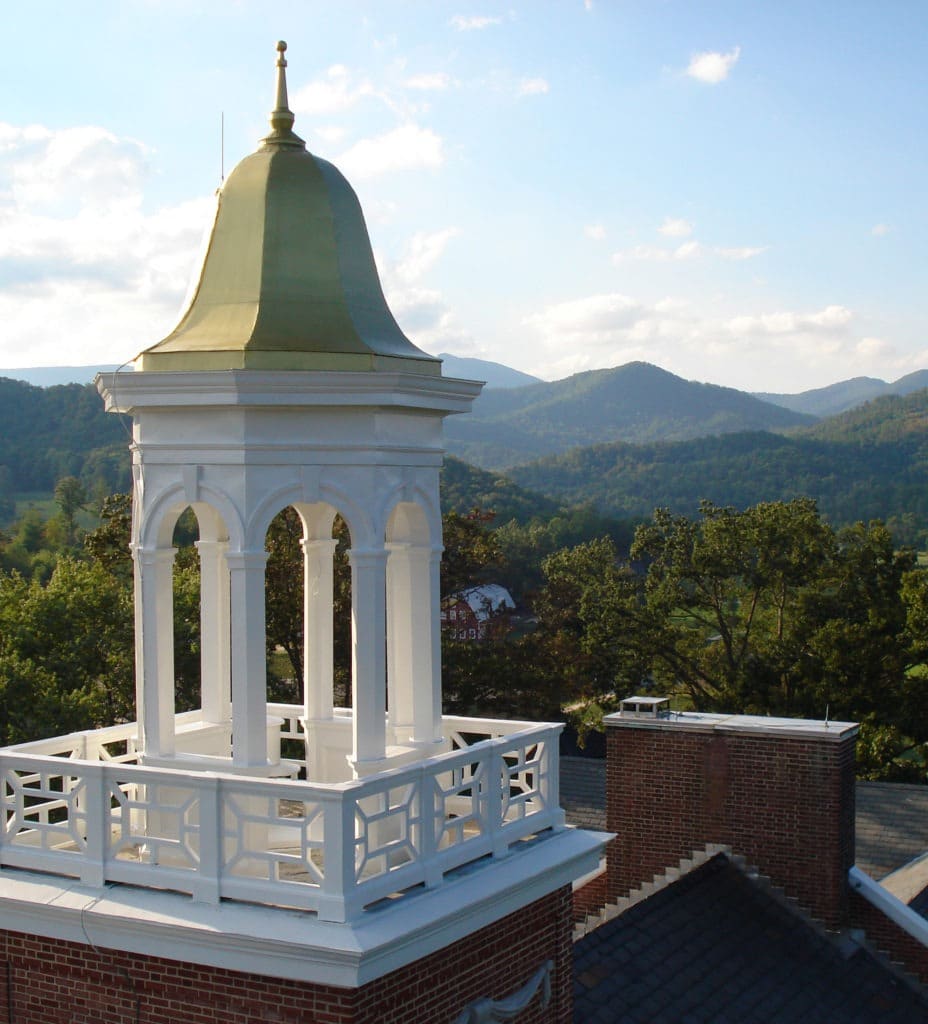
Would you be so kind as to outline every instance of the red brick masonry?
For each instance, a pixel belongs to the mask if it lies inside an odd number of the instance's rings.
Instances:
[[[14,1022],[27,1024],[310,1024],[451,1024],[467,1004],[481,997],[502,998],[518,990],[547,959],[555,961],[551,1003],[542,1011],[539,994],[517,1019],[517,1024],[569,1024],[572,1018],[571,892],[568,885],[492,925],[356,990],[243,973],[17,933],[0,931],[0,1018],[5,1019],[10,995]]]
[[[846,921],[848,892],[847,875],[854,862],[854,734],[838,740],[816,734],[805,737],[774,735],[759,730],[734,732],[686,727],[671,719],[657,727],[609,726],[607,733],[607,828],[618,836],[608,849],[609,897],[615,899],[709,843],[724,844],[748,860],[831,928]]]

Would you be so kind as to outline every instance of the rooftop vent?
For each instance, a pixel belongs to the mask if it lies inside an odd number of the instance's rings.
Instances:
[[[622,717],[629,718],[655,719],[668,717],[670,713],[670,698],[661,697],[633,696],[621,700],[620,713]]]

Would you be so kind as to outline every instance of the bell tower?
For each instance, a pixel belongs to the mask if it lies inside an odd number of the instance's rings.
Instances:
[[[305,616],[304,717],[311,780],[328,781],[367,774],[437,751],[442,742],[438,568],[442,548],[438,486],[443,416],[468,410],[481,385],[442,377],[438,360],[417,349],[401,332],[384,300],[359,202],[346,180],[332,165],[310,153],[295,132],[287,99],[285,43],[278,44],[275,108],[260,149],[237,165],[218,193],[215,222],[188,308],[171,334],[136,357],[134,373],[100,379],[107,408],[133,415],[134,525],[132,544],[136,565],[139,711],[146,763],[168,765],[183,757],[174,738],[171,588],[173,527],[181,510],[191,506],[199,520],[202,591],[202,705],[205,719],[228,734],[228,749],[215,748],[211,756],[230,759],[232,770],[276,773],[266,717],[264,588],[265,534],[273,516],[290,504],[303,522]],[[332,524],[341,514],[351,537],[353,732],[350,751],[340,750],[333,730],[332,611]]]
[[[132,416],[133,526],[138,720],[0,750],[0,940],[6,953],[8,1005],[33,1024],[84,1024],[112,1005],[111,1016],[156,1024],[325,1020],[337,1024],[433,1024],[502,1019],[528,1024],[568,1024],[571,1018],[571,881],[597,868],[605,837],[566,828],[558,794],[558,724],[443,716],[441,707],[439,577],[442,542],[439,494],[443,419],[469,410],[482,385],[442,376],[440,361],[416,348],[399,328],[384,300],[359,202],[345,178],[295,135],[287,98],[285,44],[279,43],[271,131],[219,189],[211,235],[189,302],[173,332],[135,357],[134,372],[101,375],[96,383],[108,409]],[[302,523],[304,694],[299,704],[268,703],[265,585],[268,526],[287,507]],[[173,578],[175,525],[188,508],[199,523],[201,707],[177,714],[174,695]],[[347,527],[351,581],[351,706],[338,707],[333,695],[333,525],[338,515]]]

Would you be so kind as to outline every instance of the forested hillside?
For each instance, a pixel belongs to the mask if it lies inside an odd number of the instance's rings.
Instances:
[[[60,478],[67,476],[79,476],[90,491],[101,487],[108,491],[125,490],[129,483],[128,442],[132,429],[121,417],[104,412],[103,403],[93,385],[63,385],[43,388],[0,377],[0,499],[23,492],[40,491],[51,492]]]
[[[801,496],[813,497],[829,520],[836,525],[877,518],[918,533],[928,528],[928,390],[905,397],[887,397],[788,436],[759,432],[745,433],[674,443],[597,445],[515,468],[509,473],[516,483],[568,503],[593,502],[598,509],[613,516],[648,516],[656,506],[666,506],[682,514],[694,514],[702,500],[744,508],[762,501],[788,500]],[[902,533],[900,537],[911,544],[920,538]]]
[[[586,372],[558,381],[487,391],[478,399],[470,416],[449,417],[444,432],[449,452],[469,462],[489,469],[503,469],[574,448],[606,442],[646,443],[665,440],[681,440],[748,430],[779,430],[813,422],[813,418],[762,401],[734,389],[688,381],[641,361],[612,369]]]

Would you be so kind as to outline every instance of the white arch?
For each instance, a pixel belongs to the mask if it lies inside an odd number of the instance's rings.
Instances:
[[[307,501],[303,487],[294,481],[268,494],[256,507],[244,532],[251,548],[257,550],[263,547],[268,528],[276,515],[290,505],[298,509],[319,504],[331,506],[345,521],[353,545],[369,546],[371,538],[375,536],[371,519],[360,504],[347,493],[328,482],[321,482],[316,499]]]
[[[191,502],[182,483],[168,485],[153,501],[142,508],[138,525],[138,543],[143,549],[169,547],[172,542],[174,528],[180,515],[188,505],[193,508],[202,530],[204,524],[209,527],[209,533],[214,535],[202,539],[226,540],[232,545],[240,544],[244,532],[239,514],[233,502],[226,493],[206,485],[200,484],[197,500]]]

